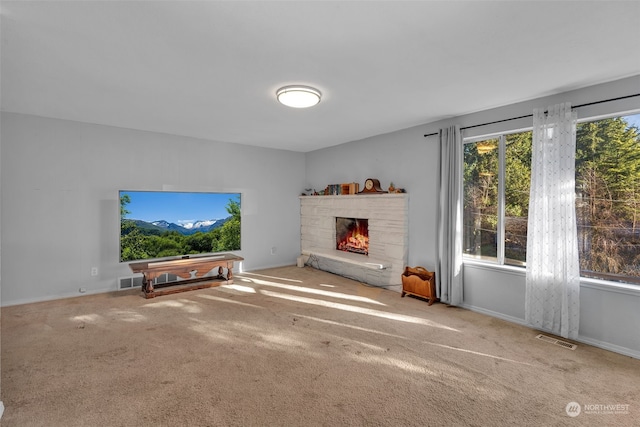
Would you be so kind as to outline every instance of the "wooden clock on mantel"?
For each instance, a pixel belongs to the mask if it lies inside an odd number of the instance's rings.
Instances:
[[[387,193],[387,191],[386,191],[381,188],[380,183],[378,179],[369,178],[365,180],[364,186],[363,190],[358,194],[382,193]]]

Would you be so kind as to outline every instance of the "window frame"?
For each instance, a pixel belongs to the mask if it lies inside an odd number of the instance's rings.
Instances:
[[[504,240],[506,232],[505,218],[506,206],[505,193],[506,177],[506,136],[509,135],[530,131],[534,128],[522,129],[505,132],[494,133],[485,135],[466,138],[463,137],[463,145],[474,143],[490,139],[498,139],[498,189],[497,198],[498,204],[496,214],[498,218],[498,222],[496,230],[496,239],[497,243],[496,254],[496,261],[479,256],[475,256],[463,253],[463,259],[471,260],[504,266],[526,267],[526,264],[519,265],[515,263],[505,263],[505,244]],[[464,158],[463,160],[462,170],[464,171]],[[464,181],[464,175],[461,180]],[[465,182],[462,182],[463,187]]]
[[[496,233],[497,246],[496,251],[497,255],[495,259],[489,259],[463,253],[462,258],[463,264],[467,263],[514,271],[526,271],[526,261],[521,264],[505,262],[505,209],[506,203],[505,196],[506,152],[506,135],[533,131],[533,124],[529,126],[498,130],[488,133],[465,136],[463,128],[462,144],[464,145],[490,139],[498,139],[498,206],[497,210],[498,222]],[[581,269],[580,274],[581,282],[596,284],[600,286],[630,287],[637,289],[640,285],[640,279],[633,276],[622,276],[618,279],[615,275],[608,273],[595,273],[600,277],[583,276]],[[603,114],[590,114],[577,120],[577,124],[619,117],[623,117],[640,114],[640,109],[630,109],[616,110]],[[464,174],[461,178],[461,186],[464,187]],[[463,175],[464,173],[464,157],[461,169]]]

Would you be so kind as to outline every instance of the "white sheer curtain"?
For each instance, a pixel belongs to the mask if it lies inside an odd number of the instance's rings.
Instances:
[[[579,296],[580,278],[575,207],[575,161],[576,139],[576,114],[572,112],[570,103],[549,106],[547,115],[540,109],[534,109],[530,200],[528,220],[525,313],[527,323],[531,326],[567,338],[577,338],[579,323]]]
[[[440,130],[440,163],[439,186],[439,205],[437,221],[438,225],[437,248],[436,277],[439,298],[444,302],[453,305],[460,305],[463,299],[462,286],[462,163],[462,141],[459,126],[453,126]]]

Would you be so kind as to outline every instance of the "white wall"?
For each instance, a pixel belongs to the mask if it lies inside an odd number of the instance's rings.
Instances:
[[[406,188],[410,196],[409,231],[409,265],[421,265],[433,271],[435,265],[436,201],[436,188],[438,169],[438,136],[424,138],[425,134],[438,132],[440,128],[455,124],[465,127],[532,114],[534,108],[544,108],[555,103],[566,102],[578,105],[640,93],[640,75],[629,78],[547,97],[471,114],[307,153],[306,159],[307,185],[319,189],[330,183],[357,181],[361,183],[368,177],[378,178],[385,187],[392,181],[398,186]],[[640,286],[617,286],[607,282],[582,281],[581,293],[580,341],[640,358]],[[464,307],[518,323],[524,323],[524,271],[511,268],[466,262],[464,270]],[[578,108],[578,118],[596,117],[610,114],[640,110],[640,97]],[[469,137],[532,127],[532,117],[464,130],[463,137]]]
[[[409,251],[408,260],[410,265],[419,265],[434,271],[435,247],[434,242],[437,202],[435,198],[437,182],[438,158],[438,149],[437,138],[423,138],[423,128],[412,128],[307,153],[306,160],[307,177],[306,188],[324,189],[327,184],[358,182],[361,189],[366,178],[378,178],[384,190],[388,188],[391,181],[397,187],[405,189],[409,196]]]
[[[2,231],[2,222],[1,218],[2,208],[2,195],[1,176],[0,179],[0,243],[2,239],[2,234],[1,229]],[[1,264],[2,266],[1,248],[0,244],[0,308],[2,305],[1,295],[2,285],[2,271]],[[1,420],[4,410],[4,405],[2,401],[0,401],[0,418]],[[0,164],[1,166],[2,150],[2,138],[0,137]],[[0,376],[0,397],[1,395],[1,374]],[[1,339],[1,321],[0,323],[0,337]],[[0,355],[1,353],[1,342],[2,340],[0,339]],[[0,122],[0,135],[1,137],[1,120]],[[1,371],[1,357],[0,360],[0,373]],[[0,320],[1,318],[1,312],[0,314]]]
[[[242,193],[242,250],[234,252],[245,258],[244,270],[294,264],[299,253],[299,196],[303,188],[305,168],[304,154],[232,144],[17,114],[1,113],[2,154],[1,158],[2,304],[9,305],[78,295],[81,286],[89,293],[116,290],[118,277],[132,275],[127,265],[118,261],[119,210],[118,189],[160,190],[225,191]],[[92,266],[100,271],[96,278],[90,275]],[[274,256],[269,250],[276,247]]]
[[[608,283],[604,281],[583,279],[580,290],[580,321],[578,341],[583,342],[640,359],[640,286]],[[473,262],[464,265],[464,307],[525,326],[525,270],[512,267],[497,268]]]

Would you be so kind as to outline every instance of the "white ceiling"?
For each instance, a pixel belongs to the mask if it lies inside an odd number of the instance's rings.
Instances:
[[[1,110],[228,142],[305,152],[456,116],[640,74],[640,2],[532,1],[390,1],[290,2],[209,1],[195,2],[123,1],[47,2],[1,1]],[[289,109],[275,102],[275,90],[287,84],[308,84],[323,91],[321,104],[306,110]]]

